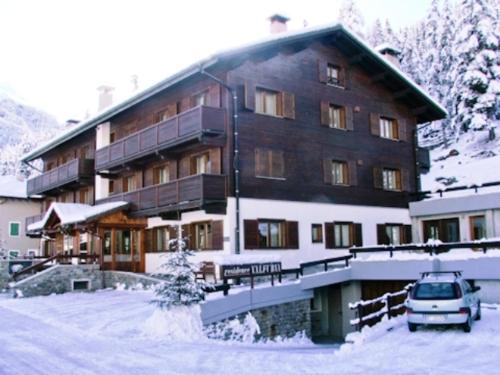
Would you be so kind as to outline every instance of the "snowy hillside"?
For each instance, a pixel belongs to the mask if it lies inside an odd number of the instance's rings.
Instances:
[[[435,149],[431,151],[431,169],[429,173],[422,176],[422,189],[434,191],[451,187],[460,186],[480,185],[489,182],[500,181],[500,176],[496,173],[500,167],[500,139],[498,138],[493,141],[488,141],[488,130],[472,132],[461,137],[458,142],[447,148],[441,147]]]
[[[56,134],[62,128],[52,116],[23,102],[9,93],[0,90],[0,175],[12,175],[23,171],[19,163],[19,159],[23,154],[45,142]]]

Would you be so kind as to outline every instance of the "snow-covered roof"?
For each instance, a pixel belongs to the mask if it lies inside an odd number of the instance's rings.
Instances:
[[[26,180],[22,180],[15,176],[0,176],[0,197],[16,198],[21,199],[27,199]]]
[[[105,203],[93,206],[85,204],[71,203],[53,203],[45,214],[42,220],[31,224],[27,227],[28,231],[38,231],[44,228],[52,213],[56,214],[60,221],[61,225],[68,225],[88,221],[113,212],[117,210],[125,209],[128,205],[128,202],[118,201],[120,202],[113,202]]]
[[[447,110],[436,101],[407,75],[388,61],[365,42],[355,33],[341,23],[336,22],[324,25],[309,27],[297,30],[274,34],[255,42],[217,53],[210,57],[197,62],[175,74],[106,109],[86,120],[45,144],[34,149],[23,157],[22,161],[27,162],[38,158],[46,152],[74,137],[110,119],[121,112],[178,83],[190,77],[204,69],[211,67],[220,62],[244,53],[248,53],[278,44],[288,44],[308,38],[328,35],[334,32],[340,32],[364,50],[388,70],[396,75],[409,85],[426,101],[440,112],[444,118],[447,114]]]

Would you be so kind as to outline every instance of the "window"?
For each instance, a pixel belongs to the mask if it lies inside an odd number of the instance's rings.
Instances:
[[[323,230],[322,224],[312,224],[312,243],[322,243],[323,241],[323,237],[322,228]]]
[[[385,231],[387,236],[389,240],[389,243],[393,245],[399,245],[402,243],[401,238],[401,226],[399,225],[386,225],[385,227]]]
[[[345,111],[344,107],[338,106],[330,103],[329,108],[329,127],[331,128],[342,129],[346,129],[345,112]]]
[[[193,106],[207,105],[208,103],[208,91],[204,91],[200,93],[195,95],[194,95],[192,100]]]
[[[123,189],[122,189],[124,193],[136,190],[136,181],[135,176],[129,176],[123,178]]]
[[[396,140],[399,138],[397,121],[393,119],[382,117],[381,116],[379,120],[380,128],[380,136],[384,138]]]
[[[73,237],[68,235],[64,235],[63,240],[63,250],[64,254],[72,254],[73,252],[74,241]]]
[[[282,151],[271,150],[267,149],[263,149],[257,148],[255,154],[255,171],[256,177],[279,178],[284,178],[284,156]]]
[[[353,244],[352,227],[352,223],[334,223],[334,247],[342,248],[345,247],[351,247]]]
[[[377,224],[377,244],[382,245],[399,245],[407,243],[411,243],[412,237],[412,229],[411,225],[407,225],[398,223],[389,223],[385,224]]]
[[[87,254],[89,249],[88,248],[88,234],[86,233],[80,233],[79,238],[79,253],[82,254]]]
[[[418,283],[414,291],[412,298],[418,300],[451,300],[459,298],[459,288],[458,284],[454,283],[441,282],[431,283]]]
[[[255,95],[255,110],[257,113],[270,115],[275,116],[281,116],[283,115],[281,99],[281,94],[277,92],[268,90],[261,89],[257,88]]]
[[[386,190],[401,190],[401,175],[400,171],[396,169],[391,169],[385,168],[382,170],[383,184],[383,189]]]
[[[14,259],[19,258],[20,254],[20,251],[16,250],[9,250],[8,254],[10,259]]]
[[[103,254],[106,255],[111,255],[112,251],[111,244],[111,240],[112,232],[108,230],[107,229],[104,233],[103,240]]]
[[[205,250],[211,248],[212,233],[211,222],[204,222],[202,223],[198,223],[194,224],[194,248],[198,250]]]
[[[460,238],[459,223],[459,218],[452,218],[448,219],[434,220],[423,221],[424,235],[424,243],[431,239],[438,240],[445,242],[458,242]]]
[[[348,169],[347,164],[346,162],[338,161],[332,161],[332,184],[335,185],[347,185],[348,183]]]
[[[49,162],[51,163],[48,163],[46,167],[46,171],[49,171],[55,168],[55,163],[53,162]]]
[[[258,225],[259,248],[281,248],[285,246],[285,234],[285,221],[263,221],[259,220]]]
[[[110,135],[110,143],[114,143],[116,139],[116,134],[115,132],[111,132]]]
[[[114,180],[110,180],[108,181],[109,185],[108,184],[109,188],[109,194],[113,194],[115,191],[115,187]]]
[[[471,215],[470,220],[471,240],[480,240],[484,238],[487,238],[486,227],[485,216],[472,216]]]
[[[341,85],[340,76],[340,67],[337,66],[332,64],[328,64],[327,67],[327,83],[333,85]]]
[[[209,153],[205,153],[203,154],[197,155],[191,158],[191,175],[210,173],[211,168],[210,164]]]
[[[155,228],[154,232],[155,234],[156,247],[155,251],[168,251],[170,250],[169,241],[174,238],[171,238],[171,234],[170,227],[166,226],[166,227]]]
[[[169,168],[168,164],[163,166],[154,168],[153,171],[153,184],[161,184],[169,182]]]
[[[12,237],[19,237],[20,235],[20,222],[9,222],[9,236]]]

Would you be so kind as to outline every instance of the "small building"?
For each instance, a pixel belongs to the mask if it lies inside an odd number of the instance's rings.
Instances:
[[[414,242],[426,242],[432,238],[444,242],[459,242],[479,240],[486,238],[500,237],[500,191],[498,192],[472,193],[461,196],[438,197],[410,203],[410,215],[412,220]]]
[[[26,226],[26,218],[38,215],[41,211],[41,200],[34,198],[28,198],[26,192],[26,181],[20,180],[14,176],[0,176],[0,258],[16,258],[37,255],[39,247],[39,240],[31,238],[27,235]]]

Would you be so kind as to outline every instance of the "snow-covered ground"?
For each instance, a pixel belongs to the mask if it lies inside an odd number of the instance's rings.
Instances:
[[[470,335],[456,329],[423,328],[411,335],[406,328],[404,317],[383,322],[375,327],[347,337],[352,342],[340,346],[319,346],[303,340],[261,344],[227,342],[198,338],[186,333],[186,340],[173,340],[151,333],[150,318],[154,313],[154,307],[148,303],[152,296],[150,291],[106,291],[89,294],[71,294],[23,299],[0,298],[0,374],[212,374],[424,374],[439,374],[453,372],[459,374],[495,374],[500,361],[497,355],[500,351],[500,312],[495,305],[483,309],[483,320],[475,324]]]

